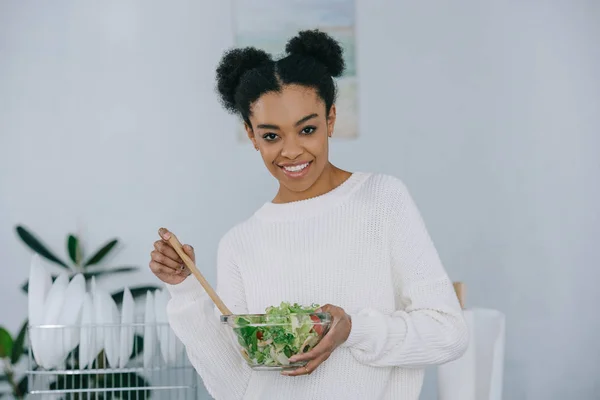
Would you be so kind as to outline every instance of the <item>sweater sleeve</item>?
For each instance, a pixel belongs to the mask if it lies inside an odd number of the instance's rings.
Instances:
[[[234,336],[230,329],[220,323],[220,313],[195,277],[191,275],[178,285],[166,285],[172,295],[167,308],[169,322],[176,335],[184,345],[190,361],[202,379],[205,387],[213,398],[231,400],[242,399],[249,381],[251,372],[234,345]],[[217,292],[233,313],[246,313],[247,309],[244,289],[239,270],[234,262],[230,246],[222,239],[219,244],[217,259]]]
[[[364,309],[351,316],[352,320],[352,328],[349,338],[344,344],[358,361],[367,365],[381,366],[422,367],[428,365],[441,364],[459,358],[465,351],[468,345],[468,329],[452,284],[441,262],[419,212],[408,191],[401,182],[397,182],[397,189],[392,197],[391,206],[390,247],[396,303],[395,311],[388,315],[373,309]]]

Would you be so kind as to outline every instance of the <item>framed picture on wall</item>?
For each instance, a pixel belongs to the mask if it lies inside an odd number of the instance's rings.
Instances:
[[[358,137],[357,76],[355,54],[355,0],[232,0],[234,34],[236,47],[254,46],[263,49],[277,58],[284,55],[285,45],[290,38],[296,35],[298,31],[308,29],[318,29],[327,33],[340,42],[343,48],[346,69],[343,75],[335,79],[339,91],[336,106],[338,117],[336,121],[335,138],[354,138]],[[248,139],[242,126],[238,131],[238,137],[242,142]]]

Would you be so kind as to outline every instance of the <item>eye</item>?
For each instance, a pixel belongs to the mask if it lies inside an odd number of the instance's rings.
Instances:
[[[303,135],[309,135],[315,132],[316,128],[317,127],[312,126],[308,126],[304,128],[303,129],[301,132]]]
[[[264,140],[269,141],[275,141],[278,137],[278,135],[273,133],[267,133],[262,136]]]

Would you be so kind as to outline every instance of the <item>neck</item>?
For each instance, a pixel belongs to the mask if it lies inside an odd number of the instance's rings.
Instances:
[[[272,203],[286,203],[304,200],[322,195],[329,192],[334,189],[346,180],[351,174],[350,172],[342,170],[329,163],[328,163],[321,174],[312,186],[306,190],[301,192],[297,192],[291,191],[281,184],[278,191]]]

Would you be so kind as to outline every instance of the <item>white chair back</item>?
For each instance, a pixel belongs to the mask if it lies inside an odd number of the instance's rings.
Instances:
[[[502,400],[502,392],[504,369],[505,335],[505,315],[498,310],[479,308],[472,309],[464,309],[464,313],[470,332],[470,343],[468,349],[461,358],[438,367],[437,379],[438,383],[438,400]],[[462,307],[465,303],[465,285],[459,282],[454,285]]]

